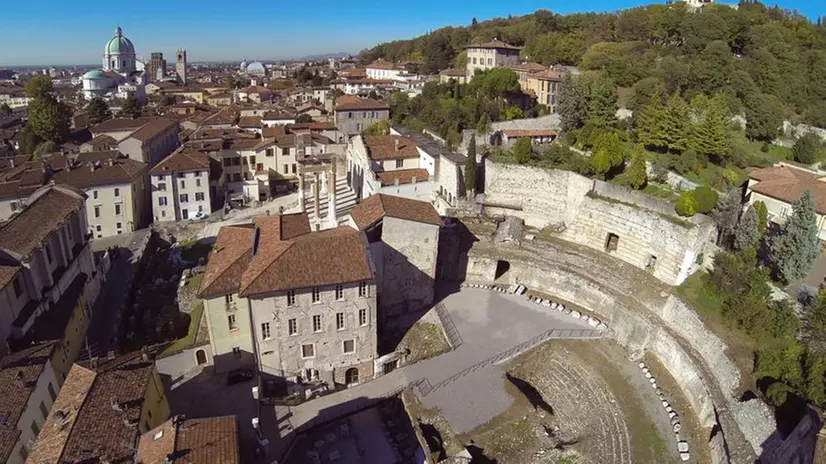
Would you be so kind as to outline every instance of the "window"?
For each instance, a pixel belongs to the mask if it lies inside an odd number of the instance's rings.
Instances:
[[[335,286],[335,296],[336,300],[342,300],[343,298],[343,285],[339,284]]]
[[[50,247],[47,243],[46,246],[44,248],[47,260],[47,262],[51,263],[52,259],[51,250],[50,252]]]
[[[249,156],[249,165],[251,165],[251,166],[256,164],[256,157],[254,156]]]
[[[474,57],[472,59],[472,64],[475,64],[473,65],[477,64],[477,59],[478,58]]]
[[[295,299],[295,291],[293,290],[288,290],[287,293],[287,305],[290,306],[294,306],[296,302]]]
[[[237,329],[236,314],[229,314],[228,317],[228,327],[230,331],[238,330]]]
[[[256,172],[262,172],[264,171],[264,167],[263,163],[257,163],[256,166]]]
[[[197,178],[202,176],[203,172],[201,171],[197,171],[193,174],[195,175],[193,176]]]
[[[43,401],[41,401],[39,408],[42,415],[45,420],[48,415],[48,409]]]
[[[20,297],[22,293],[22,289],[19,280],[20,279],[16,276],[12,281],[15,297]]]
[[[286,163],[283,167],[284,174],[288,174],[289,172],[289,165],[286,165]]]
[[[240,347],[233,347],[232,349],[233,355],[236,359],[240,359],[242,356],[241,352]]]
[[[49,395],[52,401],[53,401],[56,399],[56,395],[57,396],[53,386],[50,382],[47,387]]]
[[[121,205],[119,204],[115,204],[115,215],[121,215]]]
[[[114,188],[114,195],[115,197],[119,197],[120,196],[120,192],[119,188]]]
[[[282,148],[282,156],[289,156],[289,148]]]
[[[40,430],[38,426],[35,421],[32,421],[32,422],[30,427],[34,435],[36,436],[38,435]]]
[[[273,157],[274,155],[274,151],[272,148],[268,148],[267,150],[266,148],[266,157]]]
[[[228,307],[233,304],[234,300],[234,296],[231,294],[225,296],[225,300],[226,304]]]
[[[122,223],[118,222],[117,224],[116,222],[116,228],[118,229],[122,229]]]
[[[367,283],[365,282],[360,282],[359,287],[359,297],[366,297],[367,295]]]
[[[196,187],[201,187],[201,181],[200,179],[196,179]]]
[[[266,322],[261,324],[262,335],[262,339],[265,340],[269,340],[271,337],[270,326],[270,322]]]
[[[340,312],[336,313],[336,328],[337,330],[341,330],[345,329],[345,316],[343,312]]]
[[[319,287],[313,287],[312,290],[312,303],[316,303],[320,301],[320,292]]]
[[[195,200],[198,201],[204,201],[205,197],[203,192],[196,192],[195,195]]]
[[[187,203],[188,201],[188,194],[181,194],[180,193],[179,198],[180,203]]]
[[[183,189],[187,188],[186,187],[185,180],[181,180],[180,184],[180,188]]]
[[[305,344],[301,345],[301,350],[302,358],[311,358],[315,357],[315,345],[313,344]]]
[[[292,336],[293,335],[297,335],[297,320],[294,318],[292,318],[288,320],[288,334]]]
[[[97,199],[99,198],[98,193],[98,192],[99,191],[95,190],[91,193],[93,193],[93,199]]]
[[[354,340],[344,340],[342,346],[344,355],[345,354],[351,354],[355,352],[355,345]]]
[[[100,225],[96,225],[96,231],[101,232],[102,230],[102,226]]]
[[[94,206],[94,214],[95,218],[99,218],[100,216],[100,206],[96,206],[98,205]]]
[[[166,191],[166,184],[164,183],[158,183],[157,187],[159,191]]]
[[[321,332],[322,330],[322,316],[320,315],[314,315],[312,321],[313,319],[313,331],[316,332]]]
[[[297,166],[294,162],[292,165],[292,174],[296,174],[297,172]]]
[[[488,66],[490,66],[494,63],[492,63],[492,59],[490,58],[488,58],[487,61]]]
[[[404,162],[404,160],[402,159],[399,159],[395,160],[395,167],[398,169],[403,168]]]
[[[367,325],[367,310],[365,309],[360,309],[358,314],[359,320],[359,326],[363,326]]]
[[[161,206],[166,206],[167,204],[167,198],[165,197],[159,197],[158,200],[158,205]]]
[[[177,176],[181,179],[185,178],[185,173],[183,173],[179,172]]]

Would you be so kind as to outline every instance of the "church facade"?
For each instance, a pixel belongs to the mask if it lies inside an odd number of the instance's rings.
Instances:
[[[115,35],[107,42],[104,52],[102,69],[88,71],[83,77],[83,96],[88,100],[98,97],[106,99],[116,98],[124,100],[130,95],[134,95],[141,101],[145,101],[146,97],[145,87],[149,77],[145,71],[144,63],[138,60],[133,43],[123,35],[122,30],[118,25],[115,31]]]

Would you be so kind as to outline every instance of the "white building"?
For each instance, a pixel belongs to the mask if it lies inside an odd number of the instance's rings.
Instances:
[[[348,184],[355,192],[357,198],[362,199],[378,193],[382,193],[416,199],[430,200],[437,162],[432,155],[418,147],[415,141],[408,137],[397,135],[365,136],[357,135],[351,139],[347,149],[347,174]]]
[[[194,219],[200,215],[209,215],[211,211],[210,157],[204,153],[179,151],[163,160],[150,171],[152,196],[152,209],[154,222],[175,221]]]
[[[122,34],[122,29],[118,26],[115,31],[115,36],[108,41],[104,51],[102,69],[89,71],[83,77],[83,95],[88,101],[95,97],[116,98],[124,99],[130,95],[134,95],[143,102],[146,98],[145,86],[148,81],[148,77],[144,71],[144,63],[137,61],[134,44]]]

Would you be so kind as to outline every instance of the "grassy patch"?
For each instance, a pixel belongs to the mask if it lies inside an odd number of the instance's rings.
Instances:
[[[653,197],[662,199],[673,202],[676,198],[676,194],[672,188],[666,184],[662,184],[652,183],[650,181],[642,191],[643,193]]]
[[[188,291],[196,292],[199,290],[204,274],[200,273],[194,276],[189,278],[186,283],[185,286]]]
[[[437,324],[421,321],[419,321],[406,333],[401,342],[403,346],[411,351],[407,358],[407,363],[413,363],[442,354],[451,350],[451,348],[442,330]]]
[[[174,341],[163,349],[160,355],[162,357],[171,355],[194,346],[204,309],[202,302],[194,308],[190,315],[189,327],[186,336]]]

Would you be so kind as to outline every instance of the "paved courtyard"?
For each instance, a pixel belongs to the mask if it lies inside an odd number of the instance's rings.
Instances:
[[[464,342],[457,349],[413,365],[402,368],[368,383],[317,399],[289,409],[291,426],[297,427],[316,417],[320,411],[333,410],[337,404],[350,403],[378,398],[419,380],[425,380],[425,389],[421,404],[428,408],[439,408],[456,432],[469,431],[505,411],[511,405],[511,398],[503,387],[503,372],[499,364],[547,339],[541,335],[548,334],[552,338],[585,338],[596,336],[595,331],[586,323],[548,308],[541,307],[530,302],[523,296],[496,293],[489,290],[467,288],[446,297],[443,301]],[[279,411],[281,417],[287,411]]]

